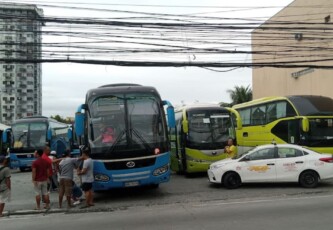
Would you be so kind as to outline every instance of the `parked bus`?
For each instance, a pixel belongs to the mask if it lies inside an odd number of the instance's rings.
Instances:
[[[70,149],[72,133],[69,125],[62,123],[50,118],[42,116],[32,116],[16,120],[12,123],[11,128],[6,129],[3,133],[2,137],[3,143],[7,143],[10,156],[10,164],[11,168],[18,168],[22,171],[31,167],[33,161],[35,160],[34,155],[34,151],[37,149],[41,149],[48,145],[50,146],[51,150],[55,150],[60,157],[66,149]]]
[[[241,153],[255,146],[274,142],[277,143],[288,143],[301,145],[322,153],[333,153],[333,99],[321,96],[287,96],[285,97],[267,97],[236,105],[232,107],[237,111],[236,115],[238,122],[239,120],[236,135],[238,146],[238,151]]]
[[[133,84],[112,84],[89,90],[86,95],[86,102],[78,108],[75,118],[75,131],[80,141],[79,144],[89,148],[91,152],[91,157],[94,161],[94,190],[106,190],[118,187],[128,187],[149,185],[157,188],[160,183],[169,181],[170,173],[170,146],[167,133],[167,125],[165,113],[163,105],[167,105],[167,111],[168,125],[172,127],[175,123],[174,112],[172,105],[166,101],[162,101],[159,94],[155,88]]]
[[[171,142],[172,146],[171,165],[172,170],[181,173],[188,174],[186,173],[206,172],[210,164],[218,160],[224,159],[228,156],[224,151],[228,139],[231,138],[235,141],[235,125],[232,118],[232,113],[230,109],[227,109],[214,104],[193,104],[195,105],[185,106],[175,110],[176,124],[175,128],[170,129]]]
[[[7,147],[6,143],[3,143],[2,138],[0,140],[0,155],[7,155]],[[9,128],[11,127],[3,124],[0,124],[0,136],[2,136],[3,132]]]

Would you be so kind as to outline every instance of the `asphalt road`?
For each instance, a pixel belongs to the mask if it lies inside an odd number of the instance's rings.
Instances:
[[[312,189],[306,189],[301,187],[297,184],[252,184],[244,185],[240,188],[235,190],[228,190],[223,187],[210,185],[205,174],[199,175],[189,178],[179,175],[173,174],[169,183],[161,184],[158,189],[146,188],[139,188],[121,189],[95,194],[96,205],[89,211],[111,211],[124,210],[135,207],[148,207],[170,205],[183,205],[195,203],[212,203],[229,202],[242,200],[283,199],[308,197],[317,196],[328,196],[333,195],[333,182],[322,183],[318,188]],[[7,204],[5,209],[11,213],[17,211],[33,209],[35,206],[34,194],[31,181],[31,172],[21,173],[13,170],[12,177],[12,199],[11,203]],[[52,210],[55,210],[58,206],[57,202],[58,198],[58,194],[55,192],[51,194]],[[75,208],[69,211],[74,212],[79,211],[79,208]]]
[[[260,199],[261,198],[245,199],[241,199],[229,201],[190,202],[188,203],[170,204],[151,206],[132,207],[122,211],[108,212],[78,213],[69,215],[65,214],[57,214],[26,216],[18,216],[7,218],[3,218],[0,222],[1,229],[11,230],[30,229],[38,230],[51,229],[78,229],[82,230],[115,229],[134,229],[138,230],[143,229],[147,230],[154,229],[171,229],[175,230],[179,229],[204,230],[208,229],[257,230],[265,229],[276,230],[288,229],[297,230],[326,230],[332,228],[333,200],[333,195],[315,195],[299,197]]]

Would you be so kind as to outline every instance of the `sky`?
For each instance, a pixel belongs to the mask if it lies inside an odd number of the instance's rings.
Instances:
[[[205,103],[231,102],[228,91],[236,86],[252,86],[252,70],[248,68],[241,68],[226,72],[219,72],[196,67],[124,67],[107,65],[103,66],[67,63],[42,63],[42,80],[43,116],[59,115],[65,117],[73,117],[78,106],[84,102],[86,91],[106,84],[121,83],[135,83],[144,85],[153,86],[158,90],[162,98],[170,101],[173,105],[189,104],[198,102]],[[224,17],[241,18],[245,17],[252,18],[256,17],[269,18],[278,12],[281,8],[290,4],[293,0],[235,0],[231,1],[221,0],[170,0],[166,1],[160,0],[106,0],[64,0],[60,1],[52,0],[14,1],[20,3],[43,4],[50,4],[55,1],[57,5],[68,5],[68,3],[89,3],[88,7],[98,7],[90,3],[126,4],[130,5],[104,5],[99,7],[125,10],[177,14],[189,14]],[[53,16],[64,17],[86,15],[97,17],[96,13],[42,6],[38,7],[43,8],[45,16]],[[216,8],[208,7],[150,7],[146,5],[191,6],[216,6]],[[225,10],[219,7],[244,7],[244,9],[236,8],[238,10]],[[242,56],[243,62],[250,61],[251,56]],[[43,39],[43,42],[55,39],[49,36]],[[253,7],[269,7],[257,10]],[[229,69],[216,69],[220,71],[224,71]],[[220,61],[224,61],[222,56]]]

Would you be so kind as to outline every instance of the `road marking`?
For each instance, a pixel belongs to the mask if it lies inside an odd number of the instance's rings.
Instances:
[[[333,195],[327,195],[323,196],[310,196],[304,197],[286,198],[269,199],[255,200],[237,201],[223,202],[213,203],[213,201],[207,203],[191,205],[194,207],[198,207],[213,206],[227,205],[238,204],[243,204],[260,203],[271,202],[282,201],[299,200],[317,198],[333,198]]]

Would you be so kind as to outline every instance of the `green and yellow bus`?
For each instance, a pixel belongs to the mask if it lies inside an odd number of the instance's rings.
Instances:
[[[273,142],[278,143],[288,143],[301,145],[322,153],[333,153],[333,99],[328,97],[307,95],[293,95],[295,96],[275,97],[267,97],[236,105],[231,107],[239,113],[235,113],[237,121],[236,137],[238,145],[238,154],[242,154],[245,151],[256,146]]]
[[[170,129],[171,150],[171,169],[176,172],[185,174],[199,172],[206,172],[210,164],[218,160],[225,159],[228,155],[223,152],[229,137],[235,139],[235,127],[230,110],[214,104],[193,104],[195,105],[185,106],[175,110],[176,122],[176,127]]]

